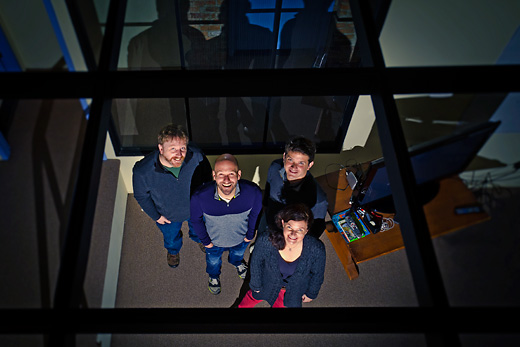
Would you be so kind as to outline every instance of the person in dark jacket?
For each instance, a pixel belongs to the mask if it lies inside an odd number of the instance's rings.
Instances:
[[[325,229],[325,217],[327,213],[328,201],[326,195],[309,171],[313,165],[316,151],[316,146],[312,141],[302,136],[297,136],[290,139],[286,144],[284,153],[282,159],[274,160],[269,168],[265,187],[264,202],[266,225],[270,227],[274,224],[276,214],[284,207],[292,204],[303,203],[312,210],[314,218],[314,222],[310,230],[310,235],[319,238]],[[267,229],[263,226],[259,228],[259,233]]]
[[[276,228],[270,230],[269,236],[267,233],[258,236],[255,248],[250,261],[250,289],[240,303],[239,308],[253,307],[263,300],[267,301],[272,307],[301,307],[303,302],[309,302],[317,297],[324,279],[326,257],[324,244],[318,239],[307,234],[313,221],[312,211],[305,204],[293,204],[282,209],[276,216]]]
[[[178,267],[180,260],[179,252],[182,246],[182,237],[181,226],[184,221],[188,221],[190,238],[198,244],[201,250],[205,252],[205,247],[192,229],[190,219],[190,196],[201,184],[212,180],[211,165],[200,149],[188,142],[187,132],[180,126],[170,124],[163,128],[158,135],[158,149],[147,155],[135,164],[133,170],[133,180],[134,196],[141,207],[156,223],[164,237],[164,246],[167,250],[167,261],[169,266],[173,268]]]

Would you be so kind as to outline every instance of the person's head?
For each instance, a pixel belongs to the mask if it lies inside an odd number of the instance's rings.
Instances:
[[[312,211],[304,204],[293,204],[287,206],[277,213],[275,218],[276,228],[275,230],[271,230],[270,239],[273,245],[279,250],[283,250],[286,245],[293,246],[303,242],[303,240],[314,220]]]
[[[232,20],[247,20],[246,14],[251,11],[251,0],[223,0],[220,5],[218,17],[218,20],[226,23],[229,18]]]
[[[302,179],[306,176],[308,170],[313,166],[316,149],[315,144],[310,140],[302,136],[297,136],[289,140],[286,144],[283,156],[284,167],[288,180],[291,181]]]
[[[330,6],[332,2],[332,0],[323,0],[319,1],[313,0],[303,0],[304,6],[304,10],[317,11],[319,11],[318,15],[319,14],[325,11],[327,11]]]
[[[157,12],[159,18],[162,18],[170,16],[174,16],[176,12],[175,0],[156,0],[155,3]],[[188,12],[190,8],[190,0],[179,0],[179,9],[181,14],[181,18],[186,18]]]
[[[160,154],[163,160],[161,160],[162,163],[172,167],[180,167],[184,160],[187,152],[188,144],[188,137],[186,132],[182,126],[170,124],[161,129],[158,135],[158,146]]]
[[[156,0],[155,3],[158,16],[158,18],[164,18],[170,16],[174,16],[175,14],[175,3],[174,1],[166,0]]]
[[[216,159],[213,172],[213,177],[216,183],[218,191],[221,196],[226,198],[231,197],[235,194],[236,188],[237,183],[241,176],[241,169],[240,171],[237,159],[232,155],[227,153],[221,155]]]

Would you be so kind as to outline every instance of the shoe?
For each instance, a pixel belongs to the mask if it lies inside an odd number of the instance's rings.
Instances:
[[[180,255],[178,254],[173,254],[167,253],[167,259],[168,265],[172,268],[177,268],[180,262]]]
[[[203,253],[206,253],[206,248],[203,243],[198,243],[199,248],[200,248]]]
[[[245,279],[245,278],[247,274],[248,267],[244,261],[241,262],[243,263],[238,266],[236,266],[237,271],[238,275],[241,279]]]
[[[216,295],[220,294],[221,290],[220,278],[213,278],[209,277],[208,290],[209,288],[210,293]]]

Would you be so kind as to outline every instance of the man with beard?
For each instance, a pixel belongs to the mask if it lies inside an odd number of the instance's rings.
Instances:
[[[245,279],[247,272],[247,266],[243,259],[245,250],[255,234],[257,220],[262,208],[262,194],[260,188],[255,184],[249,181],[240,179],[241,175],[236,158],[230,154],[223,154],[216,159],[213,172],[214,183],[207,183],[194,193],[191,199],[191,219],[194,230],[206,248],[206,271],[209,276],[208,288],[212,294],[217,295],[221,292],[220,277],[223,251],[229,251],[228,261],[236,267],[238,275],[241,279]]]
[[[202,184],[211,180],[211,167],[208,160],[199,148],[189,142],[186,131],[180,126],[174,125],[167,125],[160,132],[158,136],[158,149],[147,155],[141,160],[136,163],[133,169],[133,178],[134,196],[143,210],[154,220],[164,237],[164,246],[167,250],[167,261],[169,266],[173,268],[178,267],[180,260],[179,252],[182,246],[182,237],[181,226],[184,221],[188,221],[190,238],[198,244],[201,250],[205,252],[205,248],[197,236],[193,231],[190,220],[190,210],[189,203],[191,194]]]

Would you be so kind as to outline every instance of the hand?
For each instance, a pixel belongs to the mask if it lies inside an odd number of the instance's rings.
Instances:
[[[313,300],[309,298],[304,294],[302,297],[302,302],[306,302],[304,303],[310,302]]]
[[[212,248],[214,246],[213,243],[211,243],[205,246],[207,248]]]
[[[166,224],[171,224],[171,221],[166,218],[167,217],[161,216],[156,222],[163,225]]]
[[[247,244],[248,243],[252,241],[250,240],[245,237],[244,240]]]

